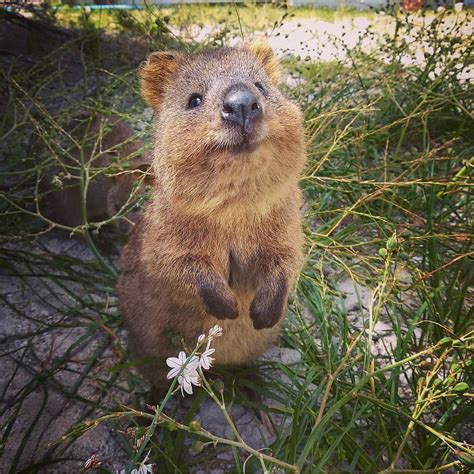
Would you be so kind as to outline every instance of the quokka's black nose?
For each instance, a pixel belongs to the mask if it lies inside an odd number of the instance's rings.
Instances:
[[[238,86],[230,89],[225,95],[221,115],[224,120],[235,123],[241,127],[244,133],[249,133],[255,120],[262,115],[262,107],[253,93],[249,89],[244,86]]]

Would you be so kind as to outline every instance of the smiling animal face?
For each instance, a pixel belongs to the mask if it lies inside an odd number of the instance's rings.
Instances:
[[[194,55],[170,52],[152,54],[140,71],[143,98],[156,110],[155,159],[154,164],[158,181],[165,193],[193,205],[210,210],[243,197],[257,201],[266,191],[271,192],[300,173],[305,160],[302,117],[298,107],[284,97],[278,88],[279,70],[278,62],[268,46],[260,44],[247,47],[220,49]]]

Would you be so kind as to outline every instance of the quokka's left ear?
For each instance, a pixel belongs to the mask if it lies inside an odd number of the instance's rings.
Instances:
[[[261,63],[270,79],[276,84],[280,83],[281,75],[281,69],[280,64],[274,53],[272,49],[265,41],[259,40],[255,40],[247,45],[247,49],[250,50]]]

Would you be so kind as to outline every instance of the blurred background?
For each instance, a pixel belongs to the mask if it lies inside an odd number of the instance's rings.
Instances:
[[[4,2],[0,4],[0,378],[1,465],[4,472],[132,471],[144,460],[158,472],[442,472],[467,472],[474,467],[472,401],[473,231],[474,104],[473,15],[468,2],[382,1],[295,1],[270,3],[86,2]],[[282,90],[304,110],[309,159],[300,183],[305,195],[304,218],[306,263],[291,301],[280,344],[239,375],[216,371],[225,384],[223,408],[212,401],[204,390],[184,401],[176,394],[163,410],[171,418],[143,441],[146,425],[125,407],[143,407],[147,386],[133,368],[140,361],[129,361],[115,292],[120,250],[149,199],[154,182],[151,161],[153,111],[140,99],[136,69],[152,50],[198,51],[237,44],[256,38],[267,40],[283,63]],[[224,413],[229,413],[245,443],[283,463],[261,460],[243,445],[231,446],[182,429],[193,420],[221,439],[236,441]],[[261,394],[265,403],[250,402],[243,392],[248,387]],[[261,423],[255,411],[265,410],[271,425]]]

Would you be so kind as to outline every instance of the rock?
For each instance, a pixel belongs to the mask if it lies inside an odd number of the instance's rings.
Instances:
[[[274,346],[265,352],[260,358],[260,360],[268,361],[277,362],[281,363],[287,366],[295,365],[301,362],[301,356],[300,352],[295,349]]]
[[[344,298],[344,302],[343,303],[347,312],[355,311],[362,308],[367,309],[369,308],[370,296],[370,290],[366,287],[363,286],[356,283],[350,278],[346,278],[338,284],[338,288]]]
[[[246,443],[255,449],[261,449],[271,443],[274,439],[271,435],[256,417],[255,413],[251,410],[235,404],[231,409],[231,415],[240,434]],[[223,437],[230,439],[234,439],[234,434],[232,429],[229,425],[221,409],[210,399],[205,399],[202,403],[198,413],[196,417],[204,428],[216,436]]]

